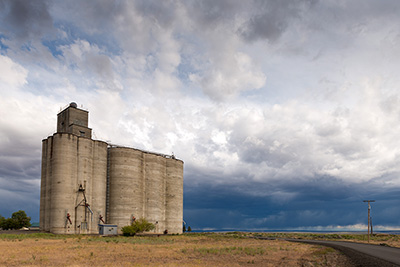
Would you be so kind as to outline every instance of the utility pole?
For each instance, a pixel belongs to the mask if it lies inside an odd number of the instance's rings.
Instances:
[[[370,224],[371,226],[370,221],[370,213],[371,207],[370,202],[375,202],[375,200],[365,200],[362,202],[367,202],[368,204],[368,244],[370,241]]]

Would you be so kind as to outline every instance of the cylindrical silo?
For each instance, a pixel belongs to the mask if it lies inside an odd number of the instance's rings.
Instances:
[[[167,174],[166,179],[166,198],[165,202],[166,210],[166,227],[169,233],[182,233],[183,227],[182,222],[183,224],[183,161],[171,158],[166,158],[166,170]]]
[[[110,147],[109,152],[109,196],[108,223],[118,225],[118,231],[121,232],[121,228],[132,223],[132,216],[139,218],[143,216],[143,156],[141,151],[135,149],[120,147]]]
[[[44,206],[45,213],[44,216],[44,230],[46,231],[50,231],[51,205],[51,195],[52,173],[52,162],[53,142],[53,138],[51,135],[47,140],[47,153],[46,162],[45,179],[46,189],[45,187]]]
[[[91,187],[92,191],[90,202],[91,208],[93,212],[93,219],[90,226],[90,233],[98,233],[99,215],[106,219],[106,201],[107,179],[107,143],[99,141],[93,141],[93,151],[92,158],[93,158]]]
[[[51,162],[52,166],[51,195],[51,204],[50,231],[57,234],[74,233],[75,226],[74,223],[75,220],[74,215],[75,204],[76,195],[75,184],[77,172],[77,141],[78,137],[74,135],[65,133],[57,133],[53,135],[53,141],[52,158]],[[69,212],[72,225],[67,220],[67,214]]]
[[[90,231],[89,227],[93,220],[93,216],[90,211],[92,203],[89,203],[90,197],[92,194],[92,188],[91,181],[92,183],[93,161],[93,141],[90,139],[81,137],[77,137],[77,174],[76,179],[74,182],[74,188],[76,197],[75,200],[75,222],[76,226],[79,226],[79,233],[89,233]],[[81,190],[78,189],[82,186]],[[86,196],[86,202],[84,201]]]
[[[146,153],[144,158],[145,162],[145,218],[156,226],[155,232],[163,232],[165,229],[165,188],[166,166],[165,158],[159,155],[150,153]]]
[[[46,139],[42,141],[42,158],[41,175],[40,204],[40,220],[39,225],[41,230],[45,230],[45,220],[44,220],[46,212],[45,208],[46,188],[46,179],[47,159],[47,146],[48,140]]]

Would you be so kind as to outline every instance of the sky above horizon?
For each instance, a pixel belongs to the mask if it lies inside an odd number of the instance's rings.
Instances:
[[[184,220],[194,229],[365,229],[367,219],[367,206],[362,200],[374,199],[372,206],[373,223],[383,229],[400,229],[400,23],[400,2],[396,0],[257,0],[81,1],[42,1],[0,0],[0,214],[8,218],[12,212],[24,209],[34,222],[39,220],[41,141],[56,131],[56,114],[72,101],[89,111],[89,127],[93,129],[93,138],[113,143],[176,156],[184,161]]]

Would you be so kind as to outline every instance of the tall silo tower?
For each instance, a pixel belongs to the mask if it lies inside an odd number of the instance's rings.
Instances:
[[[88,126],[88,112],[78,108],[74,102],[58,114],[57,127],[57,133],[42,141],[42,165],[40,211],[40,229],[61,234],[90,233],[98,233],[99,217],[105,217],[106,207],[107,163],[107,143],[91,139],[91,130]]]

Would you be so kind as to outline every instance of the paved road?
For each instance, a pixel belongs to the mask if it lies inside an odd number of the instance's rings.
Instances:
[[[339,241],[330,241],[312,240],[290,239],[283,239],[292,242],[298,242],[328,246],[340,251],[350,258],[351,261],[357,266],[378,266],[382,267],[391,266],[400,266],[400,249],[398,248],[377,245],[358,243]]]

